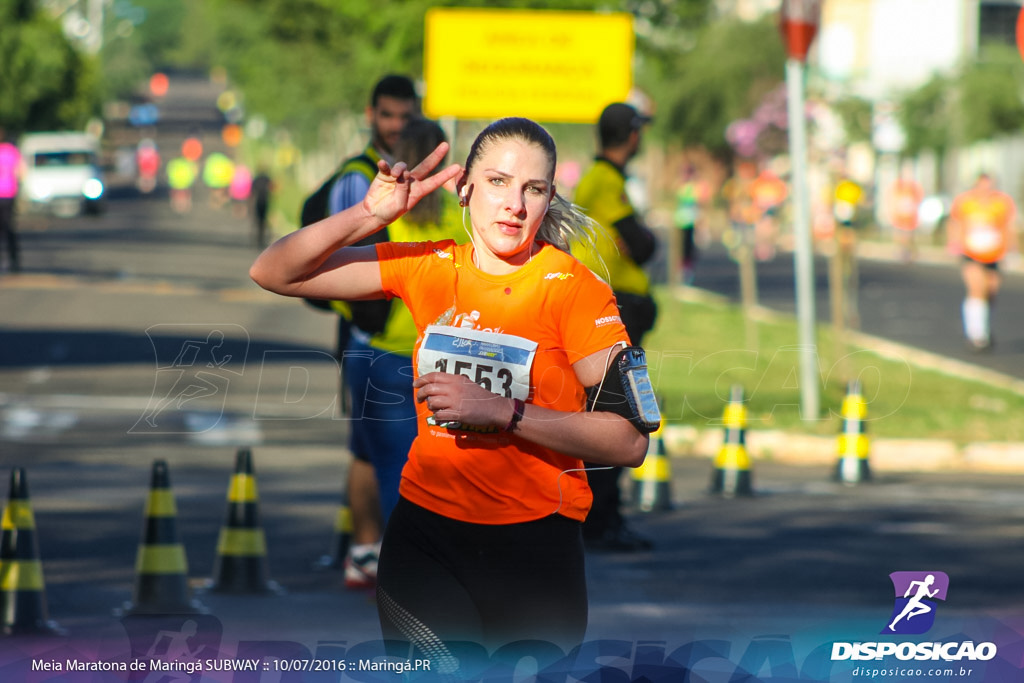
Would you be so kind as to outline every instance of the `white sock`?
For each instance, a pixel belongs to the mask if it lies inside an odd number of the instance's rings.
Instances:
[[[989,304],[985,299],[975,298],[965,298],[963,302],[962,311],[965,336],[972,341],[985,342],[989,341]]]
[[[371,544],[355,544],[350,547],[349,554],[354,557],[360,557],[372,554],[379,554],[380,547],[379,543],[375,543]]]

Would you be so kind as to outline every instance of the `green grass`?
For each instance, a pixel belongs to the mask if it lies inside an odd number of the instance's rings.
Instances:
[[[707,302],[678,301],[666,289],[658,289],[659,315],[656,327],[644,340],[653,382],[669,424],[683,424],[701,428],[719,427],[732,385],[742,386],[748,407],[748,429],[772,429],[822,435],[839,433],[841,408],[849,380],[860,380],[867,409],[866,425],[872,437],[950,439],[960,444],[978,441],[1024,441],[1024,394],[964,379],[913,364],[908,358],[886,358],[871,350],[840,342],[830,325],[818,325],[815,351],[819,367],[821,412],[817,420],[803,420],[800,415],[799,356],[796,322],[790,316],[771,316],[770,320],[750,324],[738,306]]]

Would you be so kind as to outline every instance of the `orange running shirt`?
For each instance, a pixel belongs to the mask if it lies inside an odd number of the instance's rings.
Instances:
[[[998,191],[980,192],[970,190],[960,195],[954,202],[951,212],[951,218],[960,222],[963,231],[961,236],[963,254],[973,260],[983,263],[994,263],[1000,261],[1005,255],[1010,243],[1010,233],[1016,210],[1013,200],[1006,194]]]
[[[527,264],[510,275],[500,276],[483,273],[472,264],[473,245],[447,241],[420,243],[383,243],[376,245],[384,292],[402,299],[412,313],[419,335],[413,355],[413,369],[417,376],[425,331],[428,325],[443,325],[456,336],[461,328],[515,337],[537,343],[528,376],[528,403],[568,412],[583,410],[585,393],[572,368],[572,363],[619,342],[628,342],[611,289],[571,256],[547,244]],[[507,524],[535,520],[556,513],[582,522],[593,500],[579,460],[497,430],[486,432],[449,429],[431,424],[425,402],[417,405],[418,432],[402,475],[400,494],[408,500],[434,512],[461,521],[486,524]],[[483,377],[494,381],[492,391],[502,393],[501,380],[488,368]],[[484,363],[477,363],[475,368],[463,366],[462,372],[475,380]]]

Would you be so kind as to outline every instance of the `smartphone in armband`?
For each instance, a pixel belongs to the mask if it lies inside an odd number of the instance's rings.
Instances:
[[[649,376],[645,353],[641,347],[626,347],[618,360],[619,371],[625,379],[623,383],[627,400],[630,404],[633,412],[644,431],[651,432],[656,431],[661,425],[661,414]]]
[[[661,415],[653,388],[649,377],[644,349],[630,345],[617,353],[600,385],[588,389],[587,409],[614,413],[626,418],[641,432],[648,433],[656,431],[661,425]]]

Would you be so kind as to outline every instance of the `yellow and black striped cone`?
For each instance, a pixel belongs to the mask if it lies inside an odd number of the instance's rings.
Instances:
[[[343,493],[335,518],[333,535],[328,553],[321,556],[314,564],[314,569],[340,569],[344,567],[344,563],[350,546],[353,530],[353,524],[352,515],[347,496]]]
[[[715,458],[710,492],[729,497],[753,495],[751,461],[746,446],[747,409],[743,399],[743,387],[736,385],[731,388],[730,400],[724,411],[723,418],[725,430],[723,444]]]
[[[867,406],[862,394],[860,382],[852,380],[848,385],[847,394],[842,403],[841,412],[842,424],[838,440],[838,461],[836,471],[836,479],[842,483],[851,485],[871,480],[871,474],[869,462],[870,446],[865,426],[865,421],[867,414]]]
[[[212,592],[243,594],[281,593],[280,585],[268,579],[268,567],[265,536],[259,521],[258,504],[258,490],[253,468],[252,455],[250,449],[241,449],[237,452],[235,472],[229,486],[226,519],[220,531],[213,575],[207,588]]]
[[[635,507],[644,512],[672,510],[671,493],[671,464],[666,452],[663,439],[664,419],[658,429],[650,435],[650,441],[646,457],[642,465],[633,469],[633,502]]]
[[[168,466],[165,460],[156,460],[152,465],[150,490],[145,506],[142,536],[136,557],[136,579],[132,601],[124,606],[124,614],[186,614],[204,611],[199,603],[191,598],[187,579],[188,567],[186,554],[177,532],[177,509],[170,483]]]
[[[11,473],[8,503],[3,512],[0,536],[0,604],[3,616],[3,631],[4,635],[60,634],[61,630],[48,617],[44,580],[36,533],[35,521],[29,497],[26,475],[23,468],[14,468]]]

